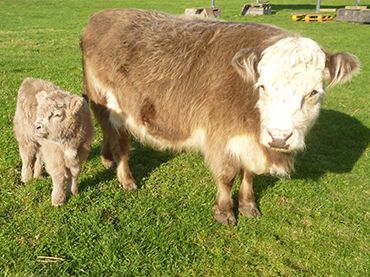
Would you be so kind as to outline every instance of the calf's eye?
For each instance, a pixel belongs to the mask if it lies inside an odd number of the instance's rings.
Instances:
[[[310,92],[309,97],[311,97],[319,93],[317,90],[314,90]]]
[[[62,113],[58,111],[57,111],[53,113],[52,116],[57,118],[62,117]]]

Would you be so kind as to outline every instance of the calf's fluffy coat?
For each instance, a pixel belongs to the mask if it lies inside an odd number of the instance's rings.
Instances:
[[[359,67],[356,57],[348,53],[331,54],[325,51],[315,42],[270,25],[211,21],[172,16],[164,13],[138,10],[106,10],[92,16],[81,37],[84,71],[84,94],[91,102],[92,109],[103,130],[104,141],[101,155],[103,163],[108,166],[116,162],[118,179],[124,189],[136,189],[128,164],[128,138],[126,130],[130,131],[138,140],[160,149],[195,149],[202,153],[214,176],[218,190],[214,208],[214,215],[217,221],[228,224],[235,222],[232,207],[231,190],[235,176],[241,172],[242,180],[239,192],[239,210],[243,216],[254,217],[260,214],[255,202],[252,181],[254,174],[288,175],[293,168],[294,153],[304,148],[304,137],[317,118],[324,93],[323,83],[328,82],[330,86],[348,80]]]
[[[77,181],[81,168],[81,164],[87,159],[91,144],[93,135],[93,127],[90,113],[86,102],[83,98],[64,91],[50,82],[38,79],[27,78],[23,82],[19,90],[18,94],[16,111],[14,119],[14,127],[15,133],[19,146],[19,150],[22,161],[22,182],[28,182],[32,177],[39,178],[41,174],[43,163],[45,163],[46,170],[50,174],[53,183],[52,198],[52,206],[62,206],[66,198],[66,191],[73,194],[74,195],[78,193]],[[67,185],[66,190],[64,187],[66,181]]]

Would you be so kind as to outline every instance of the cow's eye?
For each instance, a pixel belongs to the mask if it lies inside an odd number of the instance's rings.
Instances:
[[[259,85],[257,88],[264,91],[265,89],[264,85]]]
[[[315,95],[319,93],[317,90],[314,90],[310,92],[309,97],[313,97]]]

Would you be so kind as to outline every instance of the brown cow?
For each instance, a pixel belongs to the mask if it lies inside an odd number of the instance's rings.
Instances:
[[[215,218],[219,223],[232,224],[236,221],[232,211],[231,189],[237,173],[242,172],[242,181],[239,192],[239,210],[243,216],[254,217],[261,215],[255,202],[252,184],[253,175],[267,173],[280,176],[288,175],[293,168],[294,153],[304,148],[304,136],[317,118],[324,93],[323,82],[327,81],[331,85],[348,80],[359,67],[356,57],[348,53],[330,54],[322,50],[318,44],[310,39],[301,37],[270,25],[222,22],[172,16],[164,13],[135,10],[108,10],[93,15],[84,31],[81,42],[84,64],[84,94],[90,99],[93,111],[103,130],[104,140],[102,151],[102,160],[105,165],[111,165],[114,160],[117,164],[117,177],[122,186],[127,190],[137,189],[128,165],[128,140],[127,129],[139,141],[160,149],[194,149],[202,153],[214,176],[218,189],[214,211]]]

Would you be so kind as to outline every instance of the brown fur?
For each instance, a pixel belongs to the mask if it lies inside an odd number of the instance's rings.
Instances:
[[[45,163],[46,169],[52,178],[53,183],[52,202],[53,206],[59,206],[63,204],[66,197],[66,193],[64,189],[64,182],[67,181],[67,191],[77,195],[78,190],[77,185],[77,179],[81,168],[81,164],[87,159],[92,139],[93,131],[93,127],[90,114],[86,103],[81,97],[72,95],[64,91],[50,82],[38,79],[27,78],[23,82],[18,93],[17,106],[14,121],[14,130],[19,146],[19,150],[22,160],[22,182],[27,182],[33,177],[38,179],[41,175],[43,162]],[[60,113],[57,121],[53,122],[53,113]]]
[[[107,10],[92,16],[82,35],[81,46],[83,53],[84,79],[84,95],[90,99],[93,111],[103,130],[104,140],[101,160],[107,165],[112,165],[112,157],[117,164],[117,175],[122,186],[127,189],[136,188],[127,163],[128,157],[128,140],[125,125],[130,119],[138,126],[145,127],[146,132],[153,138],[149,143],[160,148],[170,148],[181,151],[184,142],[200,129],[206,133],[201,147],[194,147],[203,154],[214,175],[218,190],[214,210],[215,218],[222,223],[234,223],[235,219],[232,210],[231,189],[235,176],[243,169],[243,179],[239,197],[239,204],[242,214],[248,216],[258,216],[259,212],[255,203],[252,185],[252,174],[270,173],[275,165],[288,174],[293,168],[293,154],[274,151],[258,144],[260,125],[260,115],[256,106],[259,96],[254,84],[258,76],[253,75],[261,52],[280,39],[291,34],[274,26],[249,23],[232,23],[177,17],[157,12],[149,12],[138,10]],[[266,165],[261,172],[253,172],[243,167],[240,161],[229,154],[226,148],[230,138],[245,135],[249,136],[254,148],[262,152],[266,160]],[[244,62],[252,64],[251,74],[246,74],[239,66]],[[129,129],[139,141],[147,142],[147,137],[139,132]],[[109,108],[111,95],[116,99],[119,109]]]

